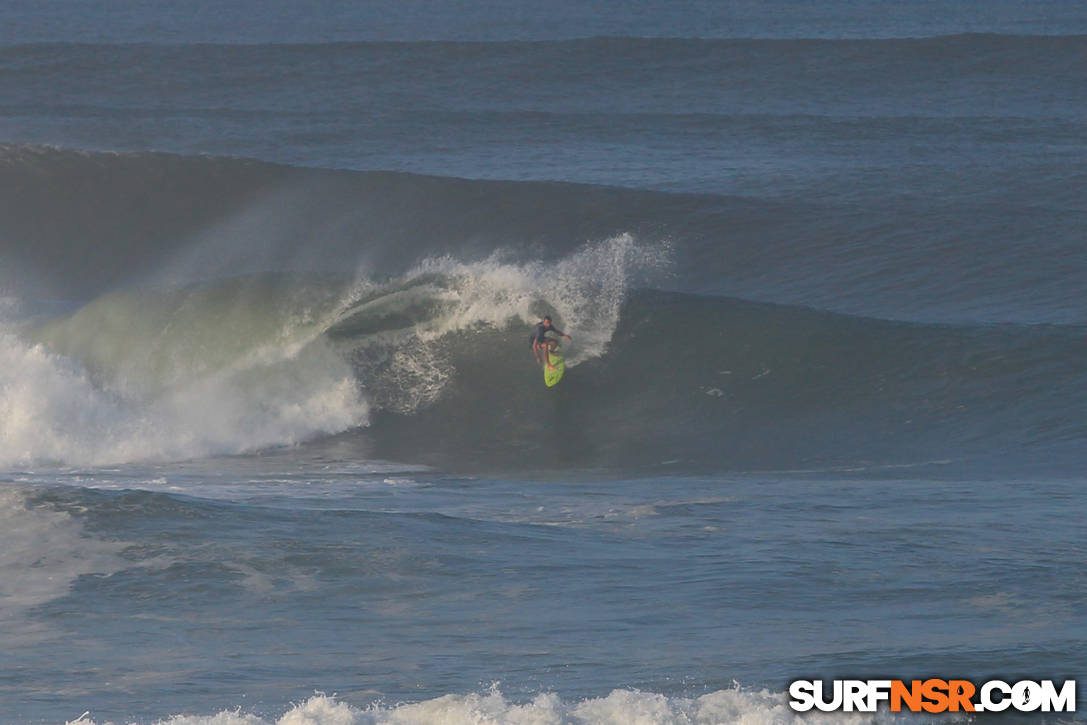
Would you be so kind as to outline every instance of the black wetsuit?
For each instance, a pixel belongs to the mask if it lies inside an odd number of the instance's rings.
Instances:
[[[546,333],[551,330],[561,337],[566,336],[553,325],[548,327],[541,322],[536,324],[534,332],[530,337],[530,344],[535,345],[535,343],[543,343],[547,341]]]

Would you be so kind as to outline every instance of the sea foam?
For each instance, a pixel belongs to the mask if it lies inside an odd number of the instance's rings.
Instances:
[[[157,725],[792,725],[821,725],[923,722],[918,716],[882,711],[874,715],[866,713],[815,713],[802,716],[789,708],[783,693],[735,688],[710,693],[696,698],[673,697],[634,690],[615,690],[603,697],[567,701],[552,693],[543,693],[524,703],[511,702],[496,687],[487,692],[462,695],[451,694],[416,703],[392,705],[374,704],[362,710],[320,693],[294,706],[280,717],[267,719],[240,710],[224,711],[208,716],[178,715],[159,721]],[[87,715],[82,719],[70,721],[67,725],[119,725],[96,722]]]
[[[321,346],[309,346],[304,353],[269,362],[251,362],[192,379],[152,396],[134,396],[89,371],[78,359],[52,352],[41,344],[32,344],[9,332],[0,334],[0,465],[10,467],[48,463],[95,465],[139,460],[178,459],[242,452],[272,445],[291,444],[319,434],[336,432],[365,422],[367,409],[347,364]]]

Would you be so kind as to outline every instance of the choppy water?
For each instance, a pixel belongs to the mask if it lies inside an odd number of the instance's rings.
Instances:
[[[791,679],[816,675],[1076,678],[1084,665],[1083,472],[1087,454],[1087,253],[1084,249],[1087,16],[1075,3],[911,4],[684,3],[633,11],[608,3],[268,7],[118,3],[105,10],[74,0],[49,6],[12,2],[0,40],[0,490],[0,723],[154,723],[659,723],[792,722],[781,695]],[[567,376],[555,390],[542,386],[526,340],[532,323],[547,313],[569,334]]]

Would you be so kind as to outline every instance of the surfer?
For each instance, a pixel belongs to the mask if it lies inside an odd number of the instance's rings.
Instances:
[[[549,354],[558,344],[555,339],[547,337],[546,333],[550,331],[570,341],[571,337],[554,327],[550,316],[545,316],[542,321],[536,324],[531,340],[533,352],[538,364],[542,365],[546,363],[549,369],[551,367]],[[543,351],[543,357],[541,357],[541,351]]]

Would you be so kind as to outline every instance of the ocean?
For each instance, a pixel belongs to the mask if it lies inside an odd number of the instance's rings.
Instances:
[[[0,30],[0,725],[711,725],[762,723],[1077,722],[1077,713],[801,714],[789,709],[787,691],[796,679],[1078,680],[1079,712],[1087,712],[1087,242],[1087,6],[1071,1],[683,0],[668,3],[267,0],[5,0]],[[565,379],[545,388],[528,343],[533,324],[546,314],[569,336]]]

